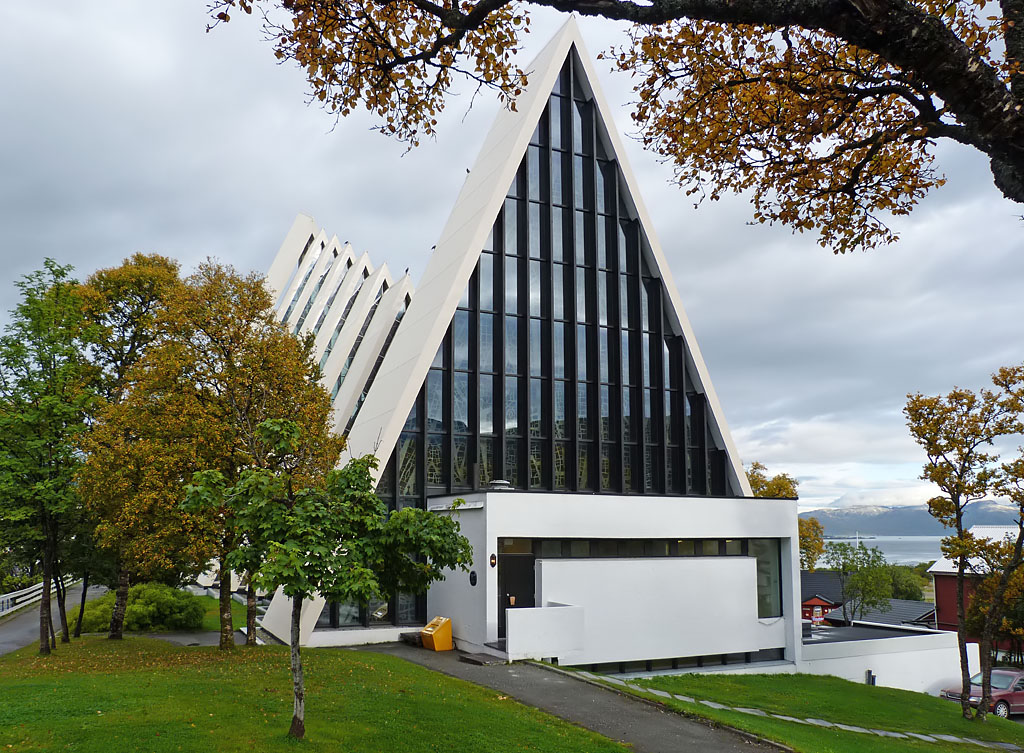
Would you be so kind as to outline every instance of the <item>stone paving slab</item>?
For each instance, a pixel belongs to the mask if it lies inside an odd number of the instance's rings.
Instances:
[[[937,742],[936,738],[930,735],[920,733],[910,732],[906,732],[907,735],[913,738],[919,739],[926,742]]]
[[[935,733],[932,735],[939,740],[946,742],[959,743],[965,742],[964,740],[958,737],[951,735]]]
[[[872,732],[865,728],[853,725],[849,725],[840,723],[836,723],[835,727],[842,730],[860,733],[870,734]]]
[[[714,709],[723,710],[732,710],[729,706],[712,701],[708,700],[700,700],[699,703],[700,703]]]
[[[809,724],[820,727],[826,728],[830,728],[836,726],[833,723],[825,720],[814,718],[807,718],[806,721]]]
[[[782,720],[796,723],[806,725],[809,723],[806,720],[797,718],[791,716],[779,714],[770,714],[771,717]]]
[[[878,736],[883,737],[907,739],[907,735],[903,733],[890,731],[886,730],[876,729],[871,729],[870,732]]]
[[[695,703],[696,701],[694,698],[687,696],[679,694],[672,694],[672,697],[677,700],[683,701],[689,703]]]
[[[768,716],[767,712],[759,709],[748,708],[742,707],[734,707],[734,711],[757,716],[766,717]]]

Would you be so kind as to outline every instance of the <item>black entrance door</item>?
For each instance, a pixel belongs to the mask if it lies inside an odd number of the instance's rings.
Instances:
[[[535,607],[535,558],[533,554],[498,554],[498,639],[506,638],[506,608]]]

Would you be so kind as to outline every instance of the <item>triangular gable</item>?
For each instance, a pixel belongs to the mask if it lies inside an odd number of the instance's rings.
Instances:
[[[575,20],[571,18],[530,65],[529,83],[517,102],[517,111],[502,111],[488,135],[479,156],[465,182],[403,322],[348,435],[348,447],[353,456],[376,451],[383,462],[394,446],[478,261],[479,256],[512,183],[564,63],[571,54],[583,72],[613,157],[617,162],[648,246],[642,251],[653,276],[661,278],[669,305],[665,310],[687,344],[692,376],[706,397],[711,432],[717,444],[726,449],[730,485],[745,497],[752,494],[693,332],[628,161]]]

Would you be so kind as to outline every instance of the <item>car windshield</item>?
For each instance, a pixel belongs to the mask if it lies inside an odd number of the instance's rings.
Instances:
[[[991,677],[991,685],[992,689],[1004,690],[1010,688],[1015,676],[1009,673],[992,672]],[[979,673],[971,677],[970,681],[972,685],[982,686],[982,675]]]

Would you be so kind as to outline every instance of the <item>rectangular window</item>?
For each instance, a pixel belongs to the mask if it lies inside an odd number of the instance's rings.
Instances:
[[[599,411],[600,431],[601,439],[607,441],[614,441],[613,426],[611,411],[610,387],[606,385],[601,385],[599,393]]]
[[[532,258],[543,258],[542,250],[541,227],[541,208],[539,204],[535,203],[528,204],[528,256]]]
[[[481,438],[479,441],[479,452],[478,456],[479,468],[479,486],[485,486],[495,478],[494,440],[490,438]]]
[[[607,327],[600,327],[598,331],[598,351],[599,381],[608,383],[610,371],[609,366],[610,362],[609,343],[609,335]]]
[[[589,443],[579,443],[578,448],[577,481],[577,488],[581,490],[589,490],[593,489],[593,463],[595,459],[594,454],[593,445]]]
[[[505,311],[509,314],[514,314],[518,312],[518,260],[513,257],[506,257],[505,262]]]
[[[518,338],[519,318],[512,316],[505,318],[505,371],[509,374],[514,374],[518,373]]]
[[[576,337],[577,341],[577,376],[580,381],[587,381],[589,372],[587,333],[587,327],[580,323],[577,327]]]
[[[463,436],[454,436],[453,441],[452,476],[452,485],[455,487],[469,487],[469,437]]]
[[[564,443],[555,443],[554,450],[553,487],[557,490],[562,490],[567,488],[567,475],[568,459],[570,452],[570,446]]]
[[[515,435],[519,435],[518,407],[519,403],[518,396],[518,379],[514,377],[506,377],[505,382],[505,430],[506,434]]]
[[[542,382],[540,379],[530,379],[529,384],[529,413],[530,417],[529,430],[530,437],[543,437],[547,434],[544,424],[544,417],[545,413],[543,409]]]
[[[623,442],[634,442],[638,440],[635,425],[635,390],[625,386],[622,390],[622,438]]]
[[[757,583],[758,617],[763,619],[783,616],[780,543],[778,539],[749,539],[748,544],[748,554],[757,558]]]
[[[566,386],[565,382],[559,381],[554,382],[554,437],[557,439],[563,439],[567,438],[566,410]]]
[[[443,371],[433,369],[428,372],[427,385],[427,395],[426,399],[427,405],[427,430],[443,430],[444,424],[444,408]]]
[[[457,433],[467,433],[471,432],[469,421],[469,373],[455,373],[453,377],[453,431]]]
[[[454,350],[453,354],[454,362],[454,368],[458,370],[467,370],[469,367],[469,311],[457,310],[453,319],[454,341]]]
[[[418,472],[418,436],[410,432],[403,432],[400,436],[398,449],[399,467],[399,497],[419,497],[421,492],[420,483],[420,476]]]
[[[581,323],[589,321],[587,313],[588,309],[588,304],[589,290],[586,281],[586,270],[581,267],[577,267],[576,272],[576,320]]]
[[[550,126],[550,141],[553,149],[562,149],[562,127],[561,123],[562,119],[562,106],[563,98],[553,95],[550,100],[550,104],[548,109]]]
[[[541,488],[543,485],[544,448],[542,442],[532,441],[530,444],[529,461],[530,473],[530,484],[531,488]]]
[[[555,320],[562,320],[566,318],[564,302],[565,290],[564,272],[565,268],[562,264],[553,264],[552,281],[552,293],[554,314],[553,315]]]
[[[494,372],[494,325],[495,317],[491,314],[480,314],[479,320],[480,332],[479,368],[481,372]]]
[[[479,379],[479,429],[480,433],[489,435],[494,433],[493,417],[494,417],[494,377],[487,375],[481,375]]]
[[[529,319],[529,326],[530,368],[530,376],[540,376],[542,372],[542,367],[545,359],[542,356],[543,349],[542,336],[542,322],[538,319]]]
[[[521,481],[520,472],[521,442],[514,439],[506,442],[505,455],[505,472],[504,479],[510,482],[513,488],[517,488],[521,487]]]
[[[518,202],[514,199],[505,199],[503,216],[504,220],[504,252],[506,256],[513,256],[518,254]]]
[[[616,450],[616,446],[608,444],[601,444],[601,484],[602,490],[608,491],[614,489],[613,472],[613,455]]]
[[[589,419],[589,403],[587,397],[587,385],[580,382],[577,386],[577,424],[578,436],[582,438],[589,438],[593,435]]]
[[[583,101],[573,101],[573,118],[574,152],[592,156],[593,150],[593,130],[590,103]]]
[[[632,356],[631,347],[631,339],[629,331],[623,330],[621,333],[621,367],[622,383],[628,385],[634,384],[633,375],[631,371]]]
[[[541,198],[540,194],[541,180],[540,176],[541,158],[541,149],[536,146],[528,146],[527,157],[528,169],[527,173],[528,183],[528,199],[538,202]]]
[[[429,434],[427,440],[426,465],[427,485],[437,487],[444,485],[444,475],[443,471],[444,463],[444,455],[443,451],[444,439],[443,435]]]
[[[542,297],[541,266],[541,262],[531,260],[529,263],[529,315],[537,317],[542,315],[541,305]]]
[[[491,311],[495,310],[494,301],[494,255],[485,252],[481,254],[479,264],[479,293],[480,309],[483,311]]]
[[[555,378],[565,378],[566,374],[566,364],[569,360],[570,356],[566,349],[565,336],[565,324],[561,322],[555,322],[553,325],[554,347],[554,360],[553,369]]]
[[[552,258],[556,261],[564,261],[564,237],[565,233],[564,220],[564,212],[562,208],[555,206],[551,206],[551,238]]]

